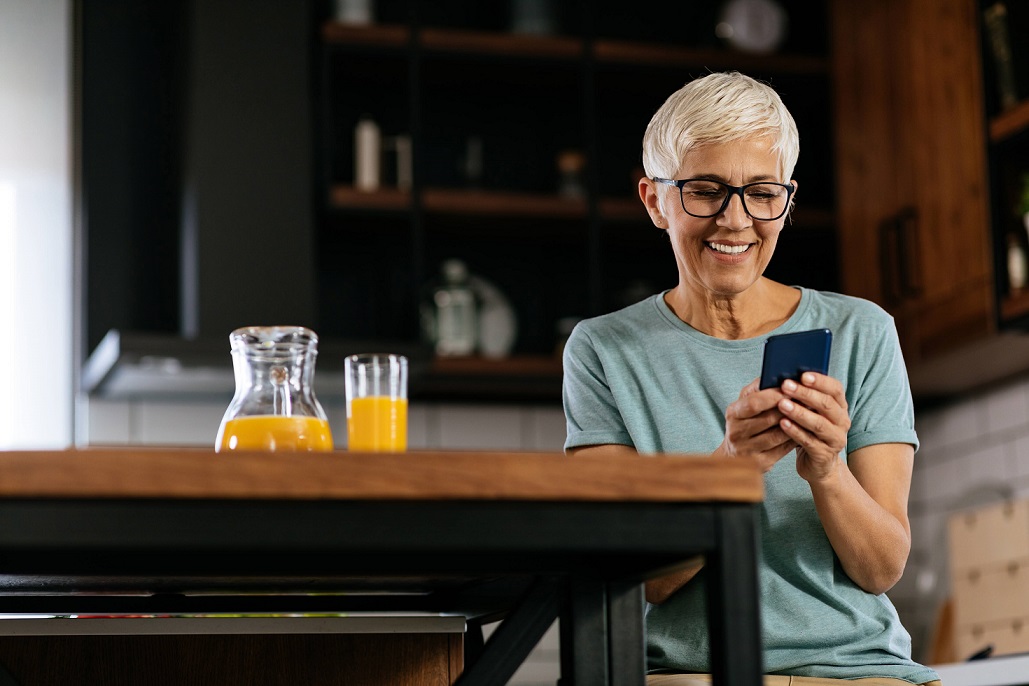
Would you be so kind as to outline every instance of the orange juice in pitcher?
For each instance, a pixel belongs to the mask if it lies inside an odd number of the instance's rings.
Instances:
[[[260,415],[241,417],[227,421],[219,443],[219,450],[258,451],[262,450],[281,451],[329,451],[333,449],[331,430],[327,421],[316,417],[298,416],[289,416]]]
[[[332,451],[333,443],[327,418],[313,391],[314,364],[317,351],[317,334],[303,327],[247,327],[233,331],[230,340],[236,383],[236,391],[223,417],[215,442],[215,451]]]

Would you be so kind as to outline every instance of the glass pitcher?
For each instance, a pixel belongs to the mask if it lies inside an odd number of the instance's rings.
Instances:
[[[238,329],[229,334],[236,386],[234,395],[222,419],[215,443],[215,451],[332,451],[333,443],[330,428],[324,411],[314,394],[313,380],[318,337],[314,332],[304,327],[279,326],[275,327],[247,327]]]

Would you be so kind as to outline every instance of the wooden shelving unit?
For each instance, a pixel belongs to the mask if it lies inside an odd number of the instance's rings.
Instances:
[[[1002,146],[1015,137],[1029,130],[1029,98],[990,119],[989,124],[990,143],[994,146]],[[1025,318],[1029,313],[1029,290],[1023,290],[1006,294],[1000,300],[1000,316],[1001,322],[1009,323]]]
[[[1029,129],[1029,98],[1010,109],[992,118],[989,124],[990,139],[992,143],[1000,143],[1024,131]]]
[[[479,398],[560,398],[561,360],[547,353],[556,340],[556,322],[567,317],[588,317],[610,310],[633,284],[647,277],[663,288],[675,276],[670,257],[628,180],[639,161],[639,141],[654,98],[668,95],[685,72],[737,69],[762,78],[778,77],[796,87],[794,99],[816,112],[827,100],[830,63],[819,42],[796,42],[782,54],[754,55],[710,46],[701,39],[664,31],[653,34],[632,26],[565,18],[562,35],[527,35],[504,32],[505,12],[479,5],[465,16],[425,0],[416,25],[393,13],[384,25],[350,26],[328,21],[319,26],[324,58],[322,88],[326,220],[320,228],[321,255],[393,251],[394,263],[335,270],[339,260],[326,259],[325,317],[377,330],[368,335],[408,340],[412,332],[404,325],[416,312],[423,285],[431,282],[444,259],[463,259],[471,272],[491,281],[507,296],[520,321],[514,356],[505,359],[442,358],[431,363],[424,392],[431,396]],[[408,192],[388,187],[395,176],[384,167],[384,188],[369,193],[352,185],[353,127],[365,115],[379,123],[383,136],[411,135],[414,157],[414,184]],[[583,155],[582,196],[561,196],[560,156],[570,149]],[[834,231],[835,213],[829,208],[803,206],[796,211],[791,227],[810,231]],[[471,139],[481,141],[483,171],[473,180],[465,165]],[[811,193],[811,202],[831,203],[828,191]],[[685,8],[672,11],[680,20],[690,15]],[[392,240],[411,243],[398,251]],[[496,222],[503,230],[482,230]]]

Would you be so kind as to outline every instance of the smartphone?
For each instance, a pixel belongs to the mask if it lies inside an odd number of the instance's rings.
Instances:
[[[780,387],[785,380],[790,379],[798,381],[803,372],[812,371],[827,374],[831,347],[832,333],[828,328],[771,336],[765,342],[762,370],[760,380],[760,389]]]

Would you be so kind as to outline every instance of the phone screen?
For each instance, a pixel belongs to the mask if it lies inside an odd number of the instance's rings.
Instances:
[[[778,387],[787,379],[798,380],[804,371],[814,371],[827,375],[831,348],[832,332],[828,329],[813,330],[772,336],[765,341],[764,355],[759,389]]]

